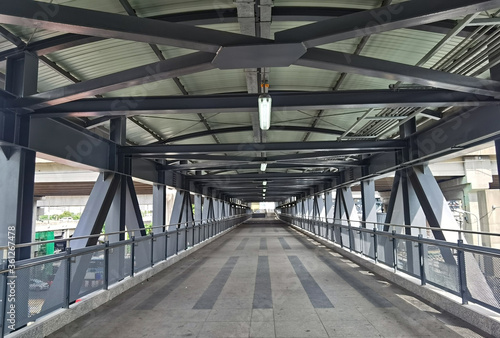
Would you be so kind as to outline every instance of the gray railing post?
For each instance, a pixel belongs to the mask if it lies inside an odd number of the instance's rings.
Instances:
[[[426,285],[425,265],[424,245],[421,241],[423,237],[422,234],[419,234],[418,237],[419,242],[418,243],[419,263],[420,269],[420,273],[421,285]]]
[[[394,272],[397,272],[397,242],[395,237],[393,237],[392,236],[391,240],[393,244],[393,264]],[[395,236],[396,232],[397,231],[393,230],[392,233],[393,236]]]
[[[67,266],[66,268],[65,285],[66,289],[64,306],[65,308],[69,308],[70,303],[71,283],[71,256],[70,258],[71,252],[71,247],[67,247],[66,250],[67,257],[66,262]]]
[[[109,284],[109,271],[110,267],[109,262],[109,241],[107,241],[105,242],[104,261],[104,285],[105,283],[104,289],[107,290],[108,290]]]
[[[179,244],[179,228],[177,224],[176,233],[176,255],[178,254]]]
[[[4,337],[6,332],[6,317],[8,306],[7,304],[10,303],[7,301],[8,297],[8,277],[7,279],[8,273],[4,273],[4,285],[3,304],[3,310],[2,324],[1,322],[2,328],[2,336],[0,337]],[[8,265],[8,261],[5,265],[4,269],[7,270]]]
[[[165,260],[169,259],[168,258],[168,240],[169,236],[168,233],[168,229],[165,233]]]
[[[460,287],[460,291],[463,305],[468,304],[468,290],[467,285],[466,270],[465,255],[463,250],[459,249],[457,250],[458,262],[459,281]],[[458,240],[458,246],[461,247],[463,246],[463,240],[459,239],[461,240]]]
[[[131,238],[132,242],[131,247],[131,277],[133,277],[135,272],[135,236],[134,234]]]
[[[350,252],[354,251],[353,250],[353,245],[352,242],[353,244],[352,228],[351,223],[348,219],[348,225],[349,247]]]
[[[339,239],[341,248],[343,248],[344,247],[343,243],[342,232],[342,224],[339,224]]]
[[[151,246],[150,255],[151,255],[150,259],[151,267],[153,267],[154,263],[154,240],[155,242],[154,234],[155,233],[151,232]]]
[[[373,235],[374,241],[373,239],[374,247],[374,259],[375,263],[378,263],[378,244],[377,235],[376,233],[377,229],[375,228],[373,228]]]

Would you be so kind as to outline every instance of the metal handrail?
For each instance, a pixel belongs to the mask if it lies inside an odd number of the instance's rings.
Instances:
[[[189,227],[189,225],[185,228],[191,228],[202,225],[202,224],[198,222],[215,222],[223,220],[227,220],[240,217],[247,214],[243,214],[241,215],[236,215],[230,216],[226,218],[212,218],[200,221],[200,220],[178,223],[156,226],[148,228],[141,228],[114,232],[97,234],[92,235],[72,237],[63,239],[59,239],[42,241],[26,243],[16,244],[14,248],[19,248],[30,247],[36,245],[40,245],[54,243],[64,241],[69,241],[81,239],[86,239],[104,236],[109,236],[123,234],[138,231],[149,230],[168,227],[171,226],[175,226],[179,227],[180,225],[189,224],[194,224],[193,226]],[[4,246],[0,247],[0,251],[8,249],[10,247]]]
[[[164,236],[168,238],[170,234],[173,234],[183,230],[191,229],[198,227],[193,225],[193,227],[168,231],[157,234],[153,234],[156,236],[144,236],[137,238],[109,243],[110,245],[100,244],[68,251],[71,253],[59,253],[52,255],[38,257],[27,259],[23,261],[16,261],[16,266],[13,270],[18,270],[30,267],[53,262],[79,256],[105,250],[128,245]],[[211,222],[204,223],[206,225],[215,220],[223,221],[245,217],[248,214],[243,214],[241,215],[235,215],[222,219],[208,219],[203,221],[209,220]],[[198,222],[200,221],[187,222],[172,224],[170,225],[177,225]],[[9,269],[0,270],[0,274],[4,274],[9,272]],[[155,228],[161,228],[166,226],[159,226]],[[88,235],[82,238],[90,238]],[[35,242],[34,244],[39,244],[42,242]],[[203,226],[204,224],[199,224],[198,226]],[[139,231],[138,229],[131,231]],[[104,233],[99,235],[105,235]],[[92,235],[94,238],[96,235]],[[124,231],[118,232],[123,233]]]
[[[333,226],[365,233],[374,234],[396,239],[407,240],[417,243],[427,244],[445,247],[457,250],[461,250],[467,252],[490,256],[500,258],[500,250],[491,248],[486,248],[469,244],[459,246],[457,243],[450,242],[437,239],[420,238],[416,236],[409,235],[403,234],[398,234],[394,232],[379,231],[375,228],[371,229],[367,228],[354,228],[350,226],[338,224],[327,223],[320,221],[323,223],[328,224]],[[277,217],[281,219],[280,215],[286,215],[284,216],[300,220],[301,219],[309,219],[298,217],[292,216],[288,214],[281,214]],[[290,224],[292,223],[286,222]]]
[[[380,225],[392,227],[396,227],[407,228],[428,230],[441,231],[455,232],[460,233],[474,234],[483,235],[500,236],[500,233],[490,232],[484,232],[469,230],[439,228],[425,227],[421,226],[405,225],[388,223],[380,222],[373,222],[358,220],[352,220],[332,218],[326,218],[327,220],[331,220],[339,222],[354,222],[367,224]],[[301,216],[301,217],[290,215],[292,214],[281,213],[281,215],[285,215],[299,218],[307,220],[311,220],[315,221],[324,222],[323,220],[310,217],[305,217]]]

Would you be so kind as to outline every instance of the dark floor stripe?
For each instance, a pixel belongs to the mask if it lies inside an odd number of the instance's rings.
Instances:
[[[254,294],[253,305],[253,309],[269,309],[273,308],[272,296],[271,279],[269,265],[268,256],[259,256],[258,261],[256,279]]]
[[[250,238],[243,238],[242,240],[236,249],[237,250],[243,250],[245,247],[249,239]]]
[[[384,308],[394,306],[388,300],[379,295],[373,290],[367,286],[361,281],[347,272],[341,267],[337,266],[332,260],[320,254],[321,255],[317,255],[327,266],[341,278],[354,288],[357,292],[365,298],[376,307]],[[302,244],[309,249],[315,249],[316,247],[310,242],[302,236],[296,234],[295,238]]]
[[[263,227],[261,230],[262,233],[265,233],[266,231],[265,227],[264,229]]]
[[[305,238],[303,235],[295,233],[292,233],[297,240],[308,249],[316,249],[317,247]]]
[[[328,267],[348,284],[355,290],[363,297],[375,306],[381,308],[393,307],[392,303],[380,295],[357,278],[359,277],[354,276],[345,270],[346,268],[341,267],[332,261],[332,258],[326,257],[320,254],[318,256]]]
[[[289,260],[293,267],[295,271],[314,308],[332,308],[334,307],[326,295],[321,288],[307,270],[297,256],[288,256]]]
[[[278,240],[279,240],[281,245],[284,250],[290,250],[291,248],[284,238],[283,237],[279,237]]]
[[[161,287],[161,288],[154,292],[154,294],[149,297],[136,306],[134,309],[139,310],[149,310],[153,309],[156,305],[163,301],[167,296],[179,286],[189,277],[201,266],[205,263],[208,258],[207,256],[195,262],[180,274],[174,278],[167,284]]]
[[[238,260],[239,256],[231,256],[228,260],[217,275],[213,280],[200,298],[194,306],[193,309],[212,309],[228,279],[232,271]]]
[[[259,250],[266,250],[268,249],[267,244],[267,239],[265,238],[261,238],[260,241],[260,245]]]

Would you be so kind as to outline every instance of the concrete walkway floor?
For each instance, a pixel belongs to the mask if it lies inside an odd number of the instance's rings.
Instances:
[[[105,305],[58,331],[49,337],[288,337],[477,337],[486,336],[464,322],[421,301],[410,294],[365,270],[314,241],[278,222],[254,219],[240,226],[209,245],[151,278],[146,282],[131,289]]]

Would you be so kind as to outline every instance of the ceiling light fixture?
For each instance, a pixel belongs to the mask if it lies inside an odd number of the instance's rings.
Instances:
[[[263,185],[266,186],[267,185],[267,181],[263,181]]]
[[[265,163],[261,163],[260,168],[261,171],[265,172],[267,168],[267,163],[263,162]]]
[[[261,84],[262,92],[258,99],[259,116],[260,126],[261,130],[269,130],[271,122],[271,116],[272,100],[271,96],[267,92],[268,87],[269,89],[269,85],[267,82]]]

